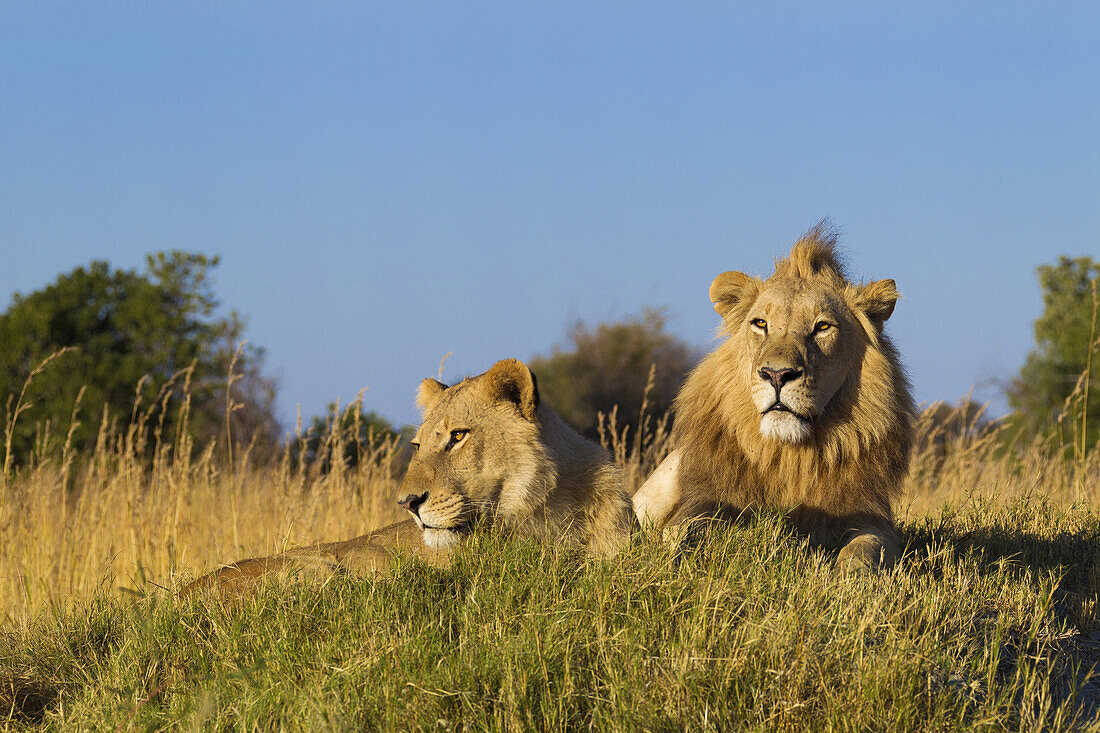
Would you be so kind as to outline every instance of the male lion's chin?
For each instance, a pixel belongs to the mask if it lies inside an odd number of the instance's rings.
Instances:
[[[764,414],[761,418],[760,425],[760,432],[763,437],[785,443],[796,444],[804,442],[812,436],[812,430],[810,422],[788,411],[773,410]]]

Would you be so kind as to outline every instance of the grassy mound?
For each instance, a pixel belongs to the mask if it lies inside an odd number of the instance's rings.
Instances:
[[[1100,699],[1090,671],[1099,660],[1100,523],[1089,510],[1030,501],[998,509],[987,503],[902,525],[909,550],[897,569],[872,575],[841,575],[832,569],[831,558],[788,534],[780,517],[715,531],[694,550],[680,553],[645,537],[614,561],[596,562],[494,537],[478,538],[447,571],[401,561],[386,576],[370,579],[334,578],[324,585],[272,584],[238,607],[207,599],[182,603],[150,586],[121,601],[102,593],[82,608],[54,612],[0,638],[0,714],[19,727],[84,729],[204,727],[245,729],[606,730],[1100,730]]]

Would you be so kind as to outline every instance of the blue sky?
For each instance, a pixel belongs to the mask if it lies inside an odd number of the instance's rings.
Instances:
[[[298,405],[307,416],[368,386],[366,404],[399,422],[414,422],[413,388],[450,351],[445,379],[482,371],[497,359],[547,352],[577,317],[592,322],[632,314],[647,305],[667,306],[671,328],[692,344],[711,345],[717,319],[706,297],[711,278],[729,268],[764,274],[798,234],[826,215],[840,226],[855,276],[895,278],[905,296],[890,323],[920,400],[957,399],[970,390],[1002,407],[994,382],[1015,373],[1033,342],[1031,324],[1042,308],[1033,268],[1064,253],[1100,255],[1100,7],[1094,4],[678,3],[83,3],[15,2],[0,7],[0,298],[35,289],[92,258],[139,268],[147,251],[180,248],[222,255],[216,286],[223,303],[249,317],[249,340],[267,348],[269,369],[281,380],[280,413],[290,425]]]

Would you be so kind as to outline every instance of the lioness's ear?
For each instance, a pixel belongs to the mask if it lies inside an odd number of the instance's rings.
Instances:
[[[419,385],[416,398],[416,402],[422,413],[425,416],[431,408],[438,400],[443,391],[447,389],[446,385],[432,378],[425,378]]]
[[[525,418],[534,422],[539,399],[536,377],[523,362],[513,359],[505,359],[497,362],[485,375],[487,387],[491,397],[514,403]]]
[[[890,278],[869,283],[858,288],[856,296],[856,307],[863,312],[877,329],[881,330],[885,322],[891,316],[900,295],[896,287],[895,281]]]
[[[758,279],[737,271],[730,271],[718,275],[713,281],[709,290],[709,296],[717,313],[724,319],[739,304],[754,299],[759,290],[761,283]]]

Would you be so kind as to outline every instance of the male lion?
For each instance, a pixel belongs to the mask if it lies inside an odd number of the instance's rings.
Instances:
[[[728,338],[690,374],[675,401],[676,448],[634,496],[635,511],[644,526],[675,527],[697,518],[719,515],[730,519],[765,507],[788,512],[791,523],[814,544],[839,549],[838,566],[870,567],[894,562],[899,551],[890,506],[908,469],[914,406],[896,350],[882,330],[899,296],[892,279],[857,285],[848,280],[835,250],[836,236],[821,223],[799,239],[766,282],[739,272],[724,272],[711,283],[710,296]]]
[[[275,556],[240,561],[197,579],[182,591],[183,596],[208,587],[225,596],[236,596],[270,573],[284,571],[301,573],[366,572],[383,569],[397,552],[413,554],[432,564],[443,564],[464,535],[482,525],[492,524],[511,534],[581,549],[592,555],[612,555],[628,540],[635,522],[630,499],[623,487],[622,477],[605,450],[571,430],[539,397],[534,374],[519,360],[498,361],[488,372],[449,387],[433,379],[422,380],[417,399],[424,418],[412,443],[416,449],[401,486],[399,503],[413,515],[413,519],[346,541],[295,549]]]

